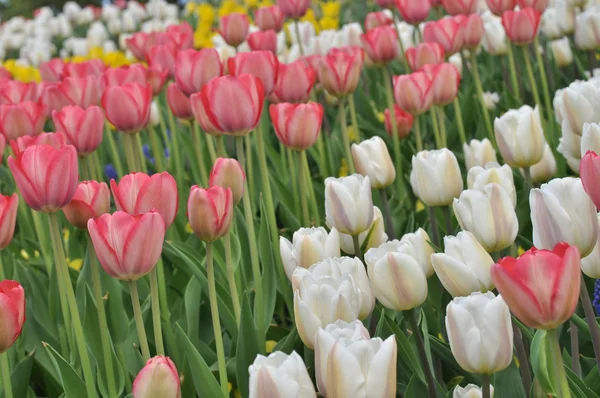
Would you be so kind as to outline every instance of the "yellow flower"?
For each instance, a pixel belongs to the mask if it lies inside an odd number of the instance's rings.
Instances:
[[[65,228],[64,230],[63,228],[63,240],[66,242],[70,241],[69,240],[70,235],[70,231],[69,230]]]
[[[277,343],[276,341],[272,340],[267,340],[265,344],[266,352],[268,353],[272,353]]]
[[[83,260],[80,258],[79,258],[71,260],[67,259],[68,261],[68,266],[73,269],[77,271],[80,271],[83,264]]]
[[[379,121],[379,122],[383,123],[385,121],[385,117],[384,112],[378,112],[377,111],[376,116]]]
[[[245,5],[249,8],[256,8],[258,5],[258,0],[244,0]]]
[[[271,6],[273,5],[273,1],[269,0],[263,0],[258,2],[258,8],[263,7]]]
[[[520,246],[519,246],[517,251],[518,255],[519,256],[523,255],[525,252],[524,248]]]
[[[195,32],[194,35],[194,47],[197,48],[210,48],[214,47],[214,45],[212,41],[212,37],[213,37],[215,33],[214,32],[210,32],[206,34],[205,34],[201,32]]]
[[[204,3],[197,6],[196,11],[195,11],[199,21],[204,23],[208,23],[211,26],[215,19],[215,9],[211,5]]]
[[[185,232],[192,235],[193,231],[189,222],[188,222],[185,227]]]
[[[334,18],[324,17],[319,21],[320,29],[323,30],[337,30],[339,27],[339,20],[338,18]]]
[[[415,209],[416,212],[420,212],[424,210],[426,208],[421,200],[417,200],[416,204]]]
[[[88,54],[87,55],[89,59],[95,59],[97,58],[102,59],[104,54],[103,49],[102,47],[93,47],[88,50]]]
[[[107,65],[113,67],[118,67],[131,64],[132,60],[128,59],[125,53],[118,51],[107,53],[102,57],[103,62]]]
[[[185,15],[187,16],[192,15],[195,11],[197,7],[197,5],[193,2],[188,2],[185,7]]]
[[[342,159],[341,162],[340,168],[338,172],[338,177],[343,177],[348,176],[348,170],[349,172],[348,166],[345,159]]]
[[[30,66],[18,66],[15,70],[11,72],[15,80],[26,82],[34,82],[38,83],[41,82],[41,75],[38,69],[34,67]]]
[[[324,18],[340,19],[339,18],[341,5],[340,2],[335,1],[333,2],[327,2],[322,4],[321,7],[322,13]]]
[[[245,8],[237,3],[235,0],[224,0],[220,7],[218,11],[218,16],[220,17],[233,13],[242,13],[246,14],[247,12]]]
[[[355,128],[355,127],[351,125],[352,126],[348,126],[347,131],[348,129],[348,137],[350,142],[358,142],[358,133]]]
[[[23,258],[27,260],[31,257],[29,255],[23,248],[20,253]]]
[[[72,58],[71,56],[70,62],[75,63],[79,63],[84,62],[88,60],[88,58],[83,56],[73,56]]]

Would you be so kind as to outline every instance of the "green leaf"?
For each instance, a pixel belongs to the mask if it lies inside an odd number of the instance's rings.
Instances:
[[[44,343],[44,347],[48,350],[51,355],[52,360],[59,374],[66,398],[77,398],[86,397],[87,393],[85,383],[67,361],[51,346]]]
[[[524,389],[521,376],[515,362],[513,361],[510,366],[503,370],[494,374],[492,384],[494,388],[494,398],[510,398],[527,396]]]
[[[236,358],[236,375],[237,385],[243,397],[249,396],[249,379],[248,368],[254,361],[259,351],[257,332],[256,326],[251,312],[249,295],[246,291],[244,295],[241,310],[240,333],[237,341]]]
[[[547,332],[543,330],[538,330],[535,334],[533,341],[532,340],[530,351],[532,367],[537,381],[544,392],[548,394],[556,395],[556,390],[554,386],[558,381],[553,382],[551,372],[548,361],[553,361],[550,349],[550,342]]]
[[[299,336],[295,325],[286,337],[278,342],[272,351],[281,351],[289,355],[294,349],[294,347],[299,340]]]
[[[421,365],[411,344],[399,326],[386,315],[385,324],[395,335],[398,346],[398,359],[405,364],[411,371],[414,374],[419,378],[422,383],[425,383],[425,377]]]
[[[13,397],[26,397],[30,382],[32,370],[34,363],[35,351],[32,351],[19,362],[14,368],[11,373],[11,381],[12,387]],[[1,392],[0,397],[4,398],[4,391]]]
[[[258,331],[261,335],[265,335],[272,320],[276,301],[277,285],[275,277],[275,261],[272,255],[276,252],[271,239],[269,224],[266,220],[261,222],[258,237],[259,253],[260,261],[262,265],[262,279],[263,299],[264,319],[256,321]],[[263,200],[261,198],[261,214],[267,215],[266,207]],[[261,350],[263,352],[264,346]]]
[[[582,392],[582,397],[591,398],[599,398],[599,396],[582,380],[567,366],[565,364],[564,368],[569,382],[569,384],[571,391],[576,391],[578,390]]]

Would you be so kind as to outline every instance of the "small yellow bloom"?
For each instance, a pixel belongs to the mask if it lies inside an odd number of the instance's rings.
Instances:
[[[520,256],[524,254],[525,252],[524,248],[520,246],[518,248],[517,254],[518,252],[518,256]]]
[[[324,17],[329,18],[335,19],[339,19],[341,4],[340,2],[335,1],[333,2],[327,2],[322,4],[321,7],[322,12]]]
[[[20,253],[20,254],[24,259],[28,260],[30,257],[28,253],[23,248]]]
[[[192,235],[193,231],[189,222],[188,222],[185,227],[185,232]]]
[[[208,4],[204,3],[199,5],[198,5],[195,11],[199,21],[210,25],[214,22],[216,13],[214,7]]]
[[[195,3],[193,2],[188,2],[185,7],[185,15],[187,16],[192,15],[195,11],[197,7]]]
[[[102,47],[93,47],[88,50],[88,52],[87,57],[90,59],[95,59],[99,58],[100,59],[102,58],[104,54],[103,49]]]
[[[68,266],[72,269],[76,271],[80,271],[82,267],[83,263],[83,260],[80,258],[79,258],[72,260],[68,260]]]
[[[321,30],[337,30],[339,27],[339,20],[338,18],[334,18],[324,17],[326,18],[322,18],[319,22],[319,25]]]
[[[348,126],[347,131],[348,129],[348,137],[350,142],[358,142],[358,133],[354,126]]]
[[[271,6],[273,5],[273,1],[269,0],[263,0],[258,2],[258,8],[263,7]]]
[[[268,353],[272,353],[277,343],[276,341],[272,340],[267,340],[265,344],[266,352]]]
[[[67,229],[63,229],[63,240],[66,242],[70,241],[69,240],[70,235],[70,231]]]
[[[338,173],[338,177],[343,177],[348,176],[349,169],[345,159],[343,159],[342,158],[341,163]]]
[[[378,112],[377,111],[376,116],[379,121],[379,122],[384,123],[385,119],[385,116],[383,112]]]
[[[250,8],[256,8],[258,5],[258,0],[245,0],[244,2],[247,7]]]
[[[421,200],[417,200],[415,208],[415,211],[418,212],[422,211],[426,208]]]

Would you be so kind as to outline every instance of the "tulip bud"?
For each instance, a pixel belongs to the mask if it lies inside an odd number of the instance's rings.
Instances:
[[[355,166],[358,173],[369,177],[372,189],[381,189],[390,185],[394,182],[396,175],[395,169],[386,145],[384,141],[379,136],[375,136],[358,144],[352,144],[352,155]]]
[[[476,292],[466,297],[457,297],[448,304],[445,321],[448,338],[453,355],[461,367],[469,372],[489,375],[503,370],[511,364],[513,355],[513,331],[510,311],[502,296],[496,296],[491,292],[484,293]]]
[[[102,79],[100,76],[88,75],[89,76],[80,77],[72,76],[64,78],[59,85],[59,89],[65,98],[68,104],[78,106],[85,109],[93,105],[99,105],[103,92]],[[105,111],[107,110],[103,104]],[[116,101],[118,104],[119,100]]]
[[[365,16],[365,21],[364,25],[367,32],[378,27],[383,26],[392,25],[394,22],[393,18],[393,14],[388,10],[373,12],[368,13],[366,17]]]
[[[412,128],[414,120],[413,116],[409,113],[404,111],[399,105],[394,104],[394,113],[396,120],[396,127],[399,138],[402,139],[407,138]],[[389,107],[384,112],[384,123],[386,131],[391,135],[393,134],[393,130],[391,121]]]
[[[280,351],[275,351],[267,357],[259,354],[249,368],[249,380],[250,398],[261,398],[265,397],[280,398],[284,398],[292,396],[299,398],[315,398],[316,394],[313,384],[302,359],[295,351],[288,355]]]
[[[181,398],[180,380],[179,375],[174,363],[167,357],[158,355],[149,359],[143,369],[139,372],[134,381],[132,391],[133,398],[151,398],[155,397],[168,398]]]
[[[27,83],[15,80],[2,81],[0,85],[0,105],[5,104],[18,104],[27,101],[31,101],[35,102],[37,99],[37,85],[35,82]]]
[[[576,21],[574,25],[575,30],[574,33],[574,39],[575,45],[578,49],[586,51],[594,51],[600,44],[600,36],[599,38],[597,27],[600,22],[600,14],[596,7],[591,7],[576,16]]]
[[[482,398],[483,394],[480,387],[473,384],[469,384],[464,388],[459,385],[457,385],[454,389],[452,397],[455,398]],[[494,398],[494,388],[490,384],[490,398]]]
[[[180,51],[177,54],[175,65],[175,78],[177,85],[183,93],[189,96],[201,90],[202,86],[215,77],[223,75],[223,66],[220,60],[218,52],[213,48],[207,48],[197,51],[191,49]]]
[[[146,69],[146,75],[148,84],[152,87],[152,94],[155,96],[160,94],[168,76],[168,71],[162,71],[155,68],[150,67]]]
[[[25,297],[23,288],[18,282],[10,280],[4,280],[0,282],[0,322],[3,326],[0,332],[0,354],[6,352],[14,343],[21,333],[23,325],[25,321]]]
[[[600,278],[600,244],[597,242],[600,241],[600,232],[594,248],[592,252],[586,257],[581,259],[581,265],[583,273],[591,278],[597,279]],[[597,218],[597,219],[600,224],[600,213]]]
[[[568,37],[563,37],[562,39],[551,41],[549,44],[554,59],[558,67],[561,68],[565,67],[573,63],[573,55],[571,50],[570,43]]]
[[[481,141],[474,139],[467,143],[463,143],[463,150],[466,168],[467,171],[476,166],[484,167],[489,162],[497,163],[497,159],[495,150],[489,139],[485,138]]]
[[[437,64],[425,65],[422,69],[430,78],[432,82],[433,102],[436,105],[444,106],[452,102],[457,96],[461,78],[460,73],[456,66],[450,63]]]
[[[412,25],[417,25],[421,22],[427,19],[429,12],[431,8],[431,1],[429,0],[416,1],[408,0],[396,0],[396,6],[403,20]]]
[[[598,89],[595,83],[588,81],[583,82],[577,81],[568,86],[562,93],[561,98],[561,109],[560,113],[563,118],[562,129],[564,134],[566,129],[570,127],[570,132],[578,136],[582,135],[585,122],[596,123],[598,120],[598,107],[600,104],[600,100],[598,96]]]
[[[230,188],[232,192],[234,204],[238,204],[243,197],[244,189],[244,184],[246,180],[246,174],[237,160],[229,158],[217,158],[209,177],[209,186],[219,186],[225,188]]]
[[[417,71],[427,64],[439,64],[444,62],[445,51],[441,45],[435,42],[431,43],[421,43],[414,47],[408,48],[405,53],[406,58],[413,72]]]
[[[339,232],[351,235],[357,235],[367,230],[371,227],[373,221],[374,215],[370,182],[370,178],[357,174],[346,177],[338,178],[329,177],[325,179],[325,199],[326,217],[328,224],[336,228]]]
[[[469,170],[467,177],[467,187],[470,189],[475,189],[484,192],[484,187],[491,183],[496,183],[503,187],[511,198],[514,207],[516,204],[516,189],[514,183],[513,173],[511,168],[507,165],[500,166],[498,163],[488,163],[483,167],[476,166]]]
[[[414,72],[410,74],[397,76],[393,76],[394,97],[399,106],[404,110],[414,115],[418,115],[424,113],[432,106],[434,95],[432,80],[425,72]]]
[[[307,104],[297,104],[283,103],[270,105],[269,111],[278,139],[288,148],[300,151],[306,150],[315,144],[320,133],[323,116],[323,108],[321,104],[312,102]]]
[[[95,151],[102,141],[104,130],[104,115],[101,108],[97,106],[91,106],[85,109],[75,106],[67,106],[57,111],[52,111],[52,117],[54,124],[56,130],[62,132],[66,135],[68,142],[76,148],[79,156],[86,156]]]
[[[106,183],[99,183],[96,181],[85,181],[80,182],[70,203],[62,209],[68,221],[77,228],[82,229],[87,229],[88,220],[95,218],[110,211],[110,192]]]
[[[507,47],[506,34],[505,30],[502,24],[502,19],[497,17],[493,17],[487,19],[484,23],[484,34],[482,38],[482,45],[486,52],[492,55],[503,55],[507,53],[508,49]]]
[[[308,268],[314,264],[326,259],[340,256],[340,237],[338,232],[334,227],[329,233],[322,227],[315,227],[311,228],[302,228],[294,232],[292,242],[283,237],[280,237],[280,247],[281,259],[287,276],[291,281],[294,270],[299,267],[304,268]]]
[[[247,40],[248,45],[252,51],[267,51],[271,52],[276,55],[277,53],[277,33],[273,30],[269,30],[265,31],[257,31],[249,34]]]
[[[461,50],[463,46],[464,38],[464,32],[460,23],[451,17],[445,17],[435,21],[431,21],[426,23],[423,33],[424,41],[427,42],[439,43],[444,49],[447,57]]]
[[[323,396],[389,398],[396,396],[396,372],[397,350],[395,337],[391,336],[384,340],[380,338],[369,338],[369,333],[360,322],[356,321],[349,323],[339,320],[332,324],[318,330],[315,339],[315,372],[319,391]]]
[[[463,296],[467,296],[474,292],[493,290],[494,286],[491,279],[490,270],[494,262],[492,258],[476,239],[474,235],[466,231],[461,231],[455,237],[451,236],[444,237],[444,253],[436,253],[431,255],[431,261],[437,275],[445,289],[454,297]]]
[[[228,71],[230,75],[239,76],[243,74],[249,74],[255,76],[260,79],[266,96],[270,95],[275,85],[277,78],[279,63],[277,58],[271,51],[254,51],[247,53],[240,53],[232,57],[227,60]]]
[[[127,83],[121,86],[108,87],[102,96],[102,105],[106,113],[106,118],[120,131],[127,133],[135,133],[146,127],[149,121],[150,115],[152,96],[152,87],[149,85],[141,85],[137,83]]]
[[[520,107],[522,108],[510,110],[500,117],[495,119],[494,124],[495,135],[501,155],[510,166],[517,168],[533,166],[542,160],[544,149],[546,144],[539,113],[539,108],[537,106],[533,109],[527,105]]]
[[[399,250],[412,256],[421,267],[427,278],[428,278],[434,274],[434,269],[431,260],[431,255],[435,252],[432,246],[431,241],[427,233],[424,229],[420,228],[416,232],[404,234],[400,240],[401,244]]]
[[[453,199],[459,196],[463,189],[463,182],[459,166],[455,156],[452,152],[445,148],[439,150],[425,151],[418,152],[412,159],[412,168],[410,176],[410,180],[413,191],[417,197],[427,205],[432,207],[439,206],[447,206],[451,204]]]
[[[441,0],[441,4],[449,15],[471,15],[477,11],[478,0]]]
[[[362,49],[356,49],[356,51],[349,52],[339,49],[332,49],[326,56],[322,57],[318,71],[319,80],[326,91],[337,97],[343,97],[353,92],[356,88],[358,84],[363,64],[363,56]]]
[[[577,247],[583,258],[592,252],[596,243],[598,235],[598,224],[590,221],[596,219],[596,208],[590,197],[585,193],[581,178],[566,177],[554,179],[538,188],[531,190],[529,195],[533,233],[533,242],[536,248],[550,249],[560,242],[566,242]]]
[[[363,252],[373,247],[377,247],[388,240],[388,236],[385,231],[385,226],[383,216],[380,209],[374,205],[373,209],[374,213],[373,221],[369,229],[359,234],[358,237],[359,246]],[[340,233],[340,247],[343,252],[350,255],[356,255],[353,239],[351,235]]]
[[[254,22],[260,29],[264,31],[272,29],[276,32],[280,32],[283,27],[284,18],[283,14],[281,10],[278,6],[263,6],[265,7],[260,7],[255,11]]]
[[[465,48],[472,49],[476,49],[479,45],[483,36],[484,32],[484,26],[482,18],[478,14],[474,13],[467,16],[463,15],[458,15],[454,17],[461,24],[463,31],[463,44]]]
[[[192,229],[197,236],[202,240],[206,242],[213,242],[227,234],[231,226],[233,214],[233,199],[231,189],[217,186],[213,186],[207,189],[203,189],[197,186],[192,186],[187,205],[188,218]]]
[[[510,10],[514,9],[516,5],[516,0],[486,0],[486,3],[490,11],[495,15],[501,17],[504,12]]]
[[[512,42],[518,45],[525,45],[532,42],[537,34],[539,25],[541,18],[541,12],[533,8],[524,8],[517,11],[510,10],[503,13],[502,18],[502,23],[508,36]]]
[[[278,76],[273,90],[269,99],[276,103],[286,102],[293,103],[300,103],[307,102],[316,80],[316,71],[311,67],[307,67],[302,59],[288,64],[279,63],[279,67]]]
[[[544,154],[542,160],[530,168],[530,171],[532,182],[535,183],[547,181],[552,178],[555,174],[557,170],[557,166],[555,158],[550,146],[547,144],[545,145]]]
[[[194,115],[192,111],[190,99],[183,93],[175,83],[172,83],[168,85],[166,97],[169,108],[176,118],[186,120],[190,120],[194,118]],[[160,123],[160,115],[154,101],[152,105],[150,121],[152,125],[155,125],[153,119],[154,114],[155,107],[157,111],[156,114],[157,124]]]
[[[55,58],[49,61],[40,63],[39,68],[40,74],[43,81],[50,82],[57,82],[62,80],[65,63],[61,58]]]
[[[600,153],[600,124],[596,123],[584,123],[583,128],[583,133],[581,138],[581,142],[580,146],[581,150],[581,154],[585,155],[588,151],[592,151],[596,153]]]
[[[548,6],[549,0],[517,0],[517,2],[518,6],[522,9],[529,7],[533,8],[541,12],[544,12]]]
[[[150,48],[146,56],[148,64],[150,67],[160,72],[165,73],[170,77],[173,77],[175,72],[175,66],[177,53],[177,49],[172,43],[162,45],[155,45]]]
[[[281,10],[284,16],[291,19],[297,19],[304,16],[312,4],[310,0],[277,0],[277,5]]]
[[[361,40],[366,53],[370,60],[377,65],[383,65],[397,58],[399,54],[399,49],[397,33],[393,27],[385,25],[375,28],[362,35],[361,36]]]
[[[46,108],[43,104],[29,101],[16,104],[8,104],[0,105],[0,131],[8,141],[24,136],[32,136],[40,134],[42,132],[46,118]]]
[[[580,255],[577,247],[571,246],[566,243],[559,243],[551,250],[539,250],[533,247],[518,258],[505,257],[492,267],[492,280],[513,314],[528,327],[547,330],[555,329],[570,318],[576,309],[580,291],[581,271]]]
[[[10,243],[13,237],[15,228],[18,206],[19,202],[17,193],[10,196],[0,195],[0,250],[5,249]]]
[[[240,13],[230,13],[230,14],[222,16],[219,21],[219,32],[229,46],[236,47],[243,43],[246,39],[249,29],[249,19],[247,15]]]

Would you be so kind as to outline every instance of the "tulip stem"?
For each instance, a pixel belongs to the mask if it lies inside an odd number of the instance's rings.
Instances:
[[[398,197],[404,197],[405,188],[404,184],[402,166],[402,156],[400,144],[400,138],[398,134],[398,129],[396,115],[394,105],[394,100],[392,82],[392,76],[388,67],[384,67],[383,69],[387,103],[391,126],[395,165],[397,177],[396,177],[398,188]]]
[[[399,47],[400,47],[402,63],[403,63],[405,69],[405,73],[410,73],[411,71],[409,64],[405,55],[405,51],[404,46],[402,40],[400,29],[398,25],[395,20],[395,18],[402,19],[397,8],[398,7],[392,7],[395,15],[394,22],[395,29],[397,36]]]
[[[298,43],[300,54],[302,56],[304,56],[304,49],[300,34],[299,25],[300,20],[298,19],[297,19],[292,23],[294,23],[294,27],[296,36]]]
[[[299,199],[298,192],[302,188],[302,184],[298,177],[296,168],[294,165],[294,151],[290,149],[286,149],[288,152],[288,165],[290,172],[291,183],[293,204],[295,214],[301,214]]]
[[[538,65],[539,73],[542,85],[542,91],[544,98],[544,103],[546,110],[548,132],[546,136],[547,141],[550,145],[554,145],[554,121],[552,103],[549,92],[547,76],[546,75],[545,65],[539,50],[539,42],[538,35],[536,35],[534,41],[534,51]]]
[[[595,317],[594,311],[583,275],[581,277],[580,293],[580,297],[585,316],[587,322],[589,327],[595,355],[597,364],[600,370],[600,328],[598,323]]]
[[[355,256],[359,258],[363,263],[364,265],[364,260],[360,245],[359,236],[357,233],[356,235],[352,235],[352,238]]]
[[[143,145],[141,139],[141,133],[136,133],[134,136],[134,150],[136,157],[138,167],[138,171],[148,174],[146,173],[148,172],[143,149]]]
[[[57,269],[62,269],[58,275],[61,279],[57,282],[64,285],[65,293],[72,322],[71,325],[66,325],[67,334],[73,331],[80,359],[88,398],[97,396],[90,360],[84,336],[83,329],[73,288],[69,274],[68,265],[65,256],[57,215],[53,213],[48,215],[54,256]]]
[[[509,66],[510,77],[512,88],[513,93],[519,103],[521,101],[520,96],[520,88],[517,76],[516,68],[513,50],[512,43],[508,42],[507,45],[507,55]]]
[[[161,323],[161,314],[159,296],[157,271],[155,266],[150,273],[151,295],[151,302],[153,322],[153,326],[155,341],[156,350],[158,355],[164,355],[165,352],[163,339]]]
[[[150,354],[144,323],[142,312],[140,304],[136,281],[128,281],[134,314],[137,332],[140,343],[141,350],[144,361],[150,360]]]
[[[321,176],[324,177],[329,176],[329,171],[327,166],[325,149],[324,144],[324,138],[322,128],[318,136],[316,144],[318,153],[319,161],[319,171]]]
[[[126,158],[127,167],[129,172],[130,173],[138,171],[136,161],[136,157],[134,153],[134,142],[135,140],[131,134],[127,133],[123,133],[124,146]]]
[[[295,155],[297,159],[297,168],[299,171],[300,191],[299,192],[301,204],[302,214],[302,221],[305,227],[310,226],[310,222],[308,206],[306,194],[306,188],[304,184],[305,181],[304,170],[302,159],[302,155],[299,151]]]
[[[462,144],[464,144],[467,142],[464,125],[463,121],[462,112],[460,105],[458,94],[453,101],[453,106],[454,108],[456,121],[460,139]]]
[[[433,107],[436,108],[439,119],[440,133],[441,140],[443,147],[447,147],[447,132],[445,122],[445,113],[442,106],[437,106]]]
[[[438,122],[438,116],[436,111],[436,107],[434,104],[429,111],[429,116],[431,120],[434,136],[435,141],[437,149],[439,149],[443,148],[443,142],[440,134]]]
[[[11,379],[10,364],[9,366],[8,352],[3,352],[5,353],[0,354],[0,366],[2,374],[2,381],[4,394],[4,398],[13,398]]]
[[[435,212],[435,208],[431,206],[428,207],[429,211],[429,216],[432,232],[432,237],[433,243],[438,249],[440,246],[440,241],[438,227],[437,218]]]
[[[491,397],[490,386],[490,376],[487,374],[482,374],[481,376],[482,384],[481,388],[482,392],[482,398],[489,398]]]
[[[254,179],[255,176],[253,170],[254,163],[253,160],[253,151],[252,140],[250,134],[249,134],[244,137],[245,147],[246,145],[245,154],[246,158],[245,171],[248,182],[249,195],[251,199],[255,198],[255,187],[256,187]],[[254,214],[253,205],[252,201],[250,204],[251,213]]]
[[[491,142],[495,145],[495,137],[487,107],[486,107],[484,98],[482,85],[479,73],[479,69],[476,55],[470,58],[472,62],[472,66],[471,70],[474,78],[477,94],[480,102],[482,113],[484,117],[484,122]]]
[[[212,242],[206,242],[206,259],[207,275],[209,287],[209,297],[212,321],[213,325],[219,372],[220,383],[224,396],[229,396],[228,383],[227,375],[225,354],[220,322],[215,280],[212,249]]]
[[[556,329],[553,329],[546,332],[548,336],[549,340],[551,354],[551,358],[548,358],[548,363],[553,369],[555,376],[559,383],[559,387],[558,396],[562,398],[571,398],[571,395],[562,357],[562,351],[560,346],[558,333]]]
[[[198,170],[201,180],[203,184],[208,184],[208,173],[204,162],[204,158],[202,153],[201,138],[201,133],[200,129],[198,125],[195,121],[191,121],[192,127],[192,131],[193,143],[196,159],[198,166]]]
[[[304,175],[305,179],[304,183],[307,188],[309,194],[310,204],[310,210],[314,215],[314,221],[310,220],[313,225],[320,225],[320,217],[318,205],[316,198],[315,192],[311,175],[306,151],[302,151],[302,158],[304,171]]]
[[[161,144],[159,139],[158,134],[153,126],[150,123],[148,128],[150,137],[150,142],[155,161],[155,167],[158,172],[166,171],[165,170],[164,149]]]
[[[123,166],[121,161],[121,157],[117,148],[114,137],[113,132],[107,124],[105,124],[105,135],[107,138],[111,153],[113,162],[117,171],[119,178],[123,176],[124,174]]]
[[[579,344],[579,340],[578,329],[573,321],[569,321],[570,340],[571,356],[571,367],[574,373],[579,377],[581,377],[581,367],[579,359],[580,355]]]
[[[227,277],[231,296],[232,299],[234,312],[237,324],[240,325],[241,313],[240,303],[232,261],[231,244],[231,237],[229,232],[224,237],[225,256]]]
[[[452,235],[453,233],[452,222],[451,209],[451,205],[442,208],[442,212],[444,216],[446,227],[446,234],[448,235]]]
[[[523,169],[524,179],[524,183],[526,190],[527,194],[532,188],[532,179],[530,167],[524,167]]]
[[[348,166],[349,174],[354,174],[355,170],[353,160],[351,153],[348,128],[347,127],[345,107],[345,99],[341,98],[339,101],[338,110],[339,122],[340,122],[342,137],[347,165]]]
[[[436,398],[437,396],[435,381],[431,367],[429,366],[429,362],[427,356],[423,339],[420,332],[418,324],[417,314],[414,308],[409,310],[405,311],[411,327],[413,336],[415,337],[418,352],[423,368],[426,380],[429,398]]]
[[[358,125],[356,109],[355,104],[354,97],[353,93],[352,93],[348,95],[348,102],[350,111],[350,115],[352,126],[354,130],[355,135],[357,142],[360,142],[360,131]]]
[[[228,156],[225,147],[224,142],[224,138],[222,135],[219,135],[215,136],[217,155],[218,157],[227,158]]]
[[[388,197],[385,188],[381,188],[379,191],[382,204],[382,211],[385,222],[385,227],[389,240],[395,240],[395,234],[393,224],[393,220],[392,220]]]
[[[420,120],[419,116],[415,115],[414,117],[414,121],[413,125],[415,133],[416,140],[416,144],[417,152],[419,152],[423,150],[423,145],[420,127]],[[402,175],[397,172],[399,176],[399,179],[401,179]]]
[[[512,323],[514,342],[517,359],[519,360],[520,366],[519,366],[523,384],[524,388],[527,393],[531,390],[531,374],[529,362],[528,355],[525,348],[523,340],[523,336],[521,330],[513,318]]]
[[[531,62],[528,50],[528,46],[524,45],[525,46],[521,46],[522,54],[525,62],[527,74],[531,88],[535,103],[537,105],[541,108],[541,103],[537,86],[535,79]]]
[[[183,166],[180,152],[178,136],[179,135],[173,114],[171,112],[167,112],[168,114],[171,135],[173,154],[173,161],[175,169],[176,178],[180,193],[180,199],[184,197],[181,194],[181,190],[185,183],[184,180],[183,170],[182,168]]]

